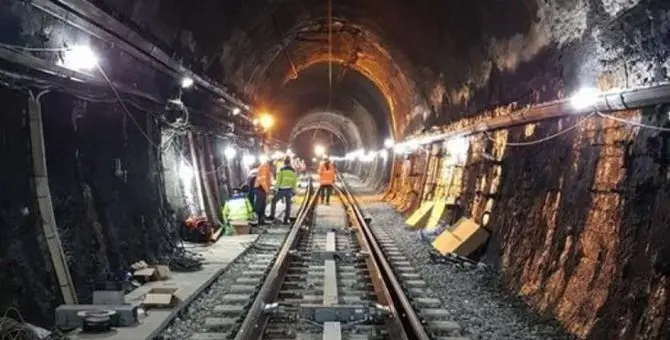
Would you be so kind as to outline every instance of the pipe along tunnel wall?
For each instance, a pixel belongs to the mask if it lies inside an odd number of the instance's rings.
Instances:
[[[533,141],[565,129],[580,121],[583,117],[554,119],[491,133],[472,135],[465,162],[449,167],[449,157],[432,155],[426,168],[427,154],[419,152],[396,161],[389,199],[402,211],[418,205],[419,194],[428,199],[460,196],[465,212],[479,222],[486,213],[490,218],[487,228],[493,231],[484,257],[502,271],[507,288],[514,294],[519,294],[537,311],[555,315],[566,328],[581,338],[602,339],[664,339],[670,336],[669,308],[670,304],[670,229],[666,226],[670,217],[668,171],[670,156],[670,133],[637,128],[626,124],[592,115],[575,129],[557,138],[532,145],[513,147],[513,143]],[[649,125],[668,126],[668,106],[616,113],[618,118],[637,119]],[[448,148],[439,143],[439,149],[448,152]],[[429,175],[424,177],[424,169],[430,169]]]

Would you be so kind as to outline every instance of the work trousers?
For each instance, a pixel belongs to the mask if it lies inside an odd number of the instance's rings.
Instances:
[[[332,185],[327,185],[323,184],[319,186],[322,188],[321,193],[321,203],[324,203],[329,204],[330,202],[330,198],[332,193],[333,187]]]
[[[255,201],[254,204],[254,209],[258,217],[258,224],[260,225],[265,223],[265,213],[267,202],[267,194],[262,187],[253,188]]]
[[[293,194],[292,189],[278,189],[277,193],[273,196],[271,207],[271,219],[275,219],[276,206],[278,201],[285,197],[285,213],[283,221],[285,224],[288,223],[291,213],[291,206]]]

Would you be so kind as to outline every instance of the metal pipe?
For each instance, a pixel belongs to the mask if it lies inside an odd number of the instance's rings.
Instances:
[[[621,91],[604,93],[599,96],[593,106],[584,109],[578,110],[571,106],[569,99],[564,99],[538,105],[525,109],[518,110],[504,116],[488,118],[468,124],[450,131],[429,138],[434,141],[451,138],[458,136],[465,136],[487,131],[503,129],[548,119],[591,113],[594,109],[602,112],[635,109],[659,104],[670,103],[670,84],[662,84],[654,86],[641,88],[635,88]]]
[[[49,185],[45,149],[41,106],[40,101],[41,96],[49,91],[44,91],[35,96],[29,91],[28,108],[34,178],[39,213],[44,234],[51,259],[65,304],[78,304],[77,297],[66,258],[64,254],[57,227]]]
[[[179,79],[183,77],[191,77],[195,83],[246,111],[251,111],[250,107],[238,99],[229,94],[220,87],[201,77],[189,70],[169,56],[162,50],[141,36],[125,25],[103,11],[89,1],[81,0],[34,0],[30,3],[37,8],[73,26],[83,30],[92,35],[105,41],[113,43],[124,51]]]

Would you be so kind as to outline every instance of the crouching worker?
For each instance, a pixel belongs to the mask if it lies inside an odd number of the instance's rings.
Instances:
[[[239,223],[246,223],[248,226],[256,217],[253,208],[246,193],[242,192],[239,188],[233,189],[233,194],[225,204],[222,210],[222,216],[227,229],[225,235],[231,235],[233,230],[232,224],[236,222]]]
[[[284,224],[288,224],[291,214],[291,206],[293,194],[298,182],[298,176],[295,170],[291,165],[291,160],[288,156],[283,163],[283,167],[278,171],[276,182],[277,192],[272,199],[271,208],[271,214],[270,219],[274,219],[275,215],[277,202],[283,198],[285,198],[285,209],[283,221]]]

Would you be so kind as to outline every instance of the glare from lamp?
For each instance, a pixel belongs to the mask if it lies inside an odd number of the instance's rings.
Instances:
[[[322,145],[318,144],[314,146],[314,154],[318,157],[320,157],[324,155],[326,151],[326,148]]]
[[[236,152],[235,148],[231,146],[227,146],[224,150],[224,157],[225,155],[226,159],[231,160],[236,156]]]
[[[179,171],[179,175],[180,179],[184,182],[188,182],[192,181],[194,175],[193,170],[187,163],[183,162],[180,164]]]
[[[259,116],[259,123],[261,127],[265,130],[267,130],[271,129],[274,124],[274,120],[273,116],[267,113],[264,113]]]
[[[262,163],[266,163],[269,159],[268,155],[264,154],[261,154],[259,157],[259,161]]]
[[[392,148],[394,145],[395,144],[393,139],[389,138],[387,138],[384,142],[385,149],[386,148]]]
[[[64,53],[62,62],[58,62],[59,65],[70,69],[79,71],[82,70],[90,70],[97,66],[99,61],[97,55],[87,46],[75,46],[67,49]]]
[[[466,159],[469,147],[469,140],[465,137],[459,136],[447,140],[444,144],[447,151],[454,159],[458,163],[463,163]]]
[[[239,115],[238,114],[242,111],[238,108],[237,107],[233,108],[231,112],[233,116]]]
[[[181,81],[181,87],[185,89],[188,88],[192,87],[194,85],[194,81],[192,78],[188,77],[184,77]]]
[[[382,159],[386,160],[388,158],[388,154],[387,150],[383,149],[379,151],[379,154]]]
[[[283,152],[279,151],[275,151],[272,155],[272,159],[277,160],[282,159],[286,156],[285,155]]]
[[[256,160],[255,156],[252,155],[247,153],[248,154],[244,154],[243,159],[242,158],[243,164],[247,167],[251,167],[254,163]]]
[[[295,156],[294,151],[293,153],[292,149],[288,148],[286,151],[286,155],[290,156],[291,157]]]
[[[582,110],[595,105],[601,92],[595,88],[582,88],[577,92],[570,97],[570,103],[573,108],[577,110]]]

